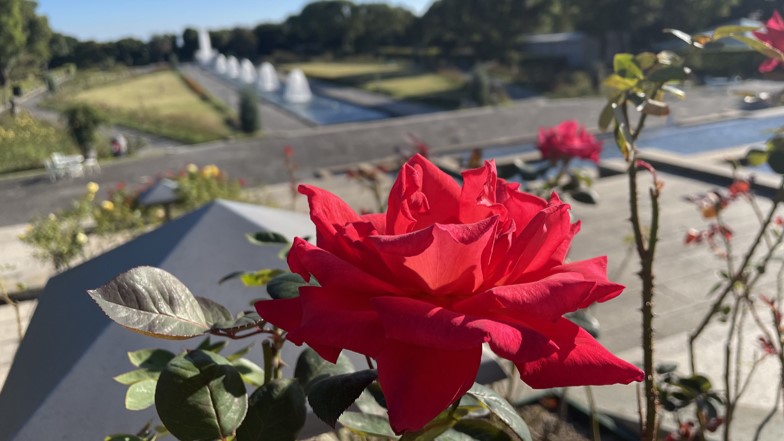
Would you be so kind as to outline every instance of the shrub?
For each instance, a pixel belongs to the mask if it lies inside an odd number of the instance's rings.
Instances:
[[[483,67],[478,66],[473,70],[470,86],[470,94],[471,98],[477,105],[482,106],[490,104],[490,88],[489,79],[487,73]]]
[[[87,156],[95,139],[97,130],[102,122],[102,118],[98,111],[91,106],[84,104],[78,104],[68,108],[65,112],[68,132],[72,138],[76,143],[84,156]]]
[[[239,111],[240,127],[243,132],[248,133],[253,133],[259,130],[261,125],[258,108],[257,98],[254,92],[250,89],[246,89],[240,94]]]

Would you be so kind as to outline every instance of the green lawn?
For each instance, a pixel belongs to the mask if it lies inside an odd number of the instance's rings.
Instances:
[[[464,87],[465,84],[454,79],[438,74],[431,73],[395,78],[371,81],[364,84],[363,88],[369,91],[383,93],[398,98],[417,98],[457,91]]]
[[[103,110],[110,121],[148,132],[190,143],[204,142],[225,137],[231,133],[226,123],[226,115],[220,112],[188,88],[175,71],[163,70],[114,82],[68,94],[56,100],[56,107],[61,109],[74,102],[81,102],[93,105]]]
[[[301,69],[306,76],[328,80],[335,80],[348,77],[382,74],[389,74],[404,71],[405,67],[396,63],[366,62],[303,62],[283,65],[283,69],[289,71],[295,68]]]

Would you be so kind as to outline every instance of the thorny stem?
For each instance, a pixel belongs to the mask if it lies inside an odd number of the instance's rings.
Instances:
[[[730,367],[732,351],[732,345],[738,317],[739,307],[741,299],[737,297],[733,311],[731,321],[728,330],[728,335],[725,342],[724,355],[724,361],[725,365],[724,374],[724,383],[725,393],[727,397],[725,421],[723,436],[724,441],[728,441],[730,428],[734,412],[735,402],[731,399],[732,395],[730,377]]]
[[[703,318],[695,330],[690,333],[688,343],[689,357],[691,373],[694,374],[696,370],[696,362],[694,350],[694,344],[711,320],[720,309],[723,302],[728,294],[733,291],[736,283],[742,279],[749,264],[755,252],[773,219],[776,211],[782,200],[782,196],[784,192],[784,178],[782,180],[774,198],[773,204],[754,241],[748,250],[741,264],[731,277],[720,294],[713,303],[709,311]],[[772,248],[769,254],[772,255]]]
[[[754,197],[748,194],[746,198],[747,199],[761,225],[764,225],[764,217],[759,205]],[[764,238],[769,249],[772,245],[770,237],[766,234]]]
[[[775,345],[776,345],[780,376],[779,378],[778,391],[776,394],[775,401],[770,411],[761,422],[758,426],[755,432],[754,441],[759,440],[761,433],[764,428],[770,421],[778,409],[781,397],[784,392],[784,340],[782,340],[782,330],[778,325],[775,311],[771,311],[772,321],[777,337],[776,341],[770,340]],[[781,297],[781,290],[779,289],[777,293],[777,297]],[[784,266],[783,264],[779,275],[781,275],[781,271],[784,271]],[[778,301],[776,304],[779,305]]]
[[[643,343],[643,369],[645,373],[645,380],[644,384],[646,401],[646,408],[643,441],[655,441],[657,422],[657,392],[654,379],[653,340],[653,303],[654,283],[653,266],[659,223],[659,191],[655,185],[649,192],[652,204],[650,233],[647,246],[644,239],[639,211],[637,176],[637,153],[635,142],[644,125],[646,114],[642,114],[635,130],[629,143],[630,159],[628,168],[630,217],[637,250],[641,263],[641,268],[639,275],[642,282],[642,293]],[[630,128],[626,101],[622,106],[626,126]]]

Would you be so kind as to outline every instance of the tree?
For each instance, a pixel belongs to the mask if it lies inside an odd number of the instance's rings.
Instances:
[[[367,53],[375,51],[381,46],[408,44],[411,29],[417,17],[407,9],[395,7],[380,3],[374,4],[361,4],[356,6],[352,16],[354,20],[351,31],[355,34],[350,37],[353,42],[355,51],[359,53]]]
[[[227,43],[226,53],[241,59],[243,58],[254,59],[256,58],[257,51],[256,38],[252,30],[243,28],[235,28],[231,30],[229,39]]]
[[[81,151],[82,155],[86,157],[90,156],[92,145],[95,139],[97,130],[103,119],[99,112],[93,107],[86,104],[77,104],[67,109],[64,114],[66,119],[66,124],[68,132]]]
[[[335,52],[353,52],[352,25],[356,24],[356,20],[352,20],[356,7],[352,2],[344,0],[329,0],[325,1],[317,1],[309,4],[297,15],[289,17],[285,23],[292,38],[307,52],[312,53]]]
[[[24,47],[26,40],[21,0],[2,0],[0,3],[0,86],[7,89],[11,69]]]
[[[255,36],[257,51],[258,55],[263,56],[271,55],[275,50],[292,50],[291,42],[287,37],[284,26],[280,24],[263,23],[254,28],[253,32]]]
[[[182,44],[178,51],[178,57],[181,62],[188,62],[193,61],[194,55],[199,48],[199,39],[197,30],[191,28],[187,28],[183,31],[182,38]]]
[[[176,46],[176,35],[167,34],[165,35],[153,35],[150,39],[147,45],[151,62],[164,62],[169,60],[172,53],[174,53]]]
[[[20,55],[20,63],[26,71],[38,71],[47,65],[51,57],[51,46],[52,32],[46,16],[37,16],[35,10],[38,4],[33,1],[25,1],[22,10],[26,39],[26,43]]]
[[[239,104],[239,109],[240,127],[243,132],[248,133],[253,133],[259,130],[261,126],[260,121],[257,98],[255,92],[251,89],[246,89],[241,92]]]

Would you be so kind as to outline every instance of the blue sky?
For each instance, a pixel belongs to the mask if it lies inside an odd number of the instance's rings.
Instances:
[[[144,39],[155,33],[179,33],[187,26],[215,29],[239,25],[250,26],[263,22],[278,22],[299,11],[310,0],[227,0],[223,1],[207,0],[39,0],[38,14],[48,15],[50,25],[55,31],[83,39],[106,41],[129,36]],[[393,0],[385,3],[406,7],[419,15],[423,13],[433,0]],[[384,0],[355,0],[356,3],[380,2]]]

